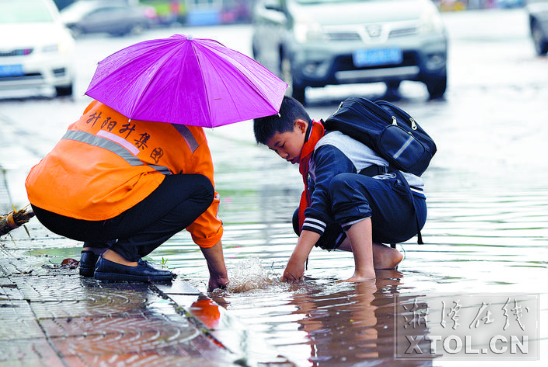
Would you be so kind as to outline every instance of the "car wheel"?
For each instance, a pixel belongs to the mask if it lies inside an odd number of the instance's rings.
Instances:
[[[282,80],[286,82],[289,86],[287,90],[292,94],[290,95],[302,104],[306,104],[305,91],[305,86],[297,84],[294,79],[292,75],[291,68],[291,62],[288,58],[284,57],[281,63],[281,76]]]
[[[145,25],[138,23],[134,25],[133,25],[129,33],[133,35],[138,35],[142,34],[145,30],[146,29]]]
[[[389,81],[385,83],[388,90],[397,91],[399,89],[401,82],[402,81]]]
[[[253,59],[257,60],[258,54],[257,47],[254,41],[252,43],[252,53]]]
[[[431,99],[441,98],[445,94],[447,86],[447,75],[436,75],[434,76],[429,76],[424,82],[426,86]]]
[[[531,32],[537,55],[542,56],[547,54],[548,52],[548,38],[544,35],[542,30],[538,23],[536,21],[532,23],[532,28]]]
[[[70,84],[65,86],[59,86],[55,87],[57,95],[57,97],[66,96],[71,96],[73,93],[73,83]]]
[[[299,86],[293,85],[292,88],[292,97],[294,98],[302,104],[305,105],[306,103],[305,91],[305,87],[303,86]]]

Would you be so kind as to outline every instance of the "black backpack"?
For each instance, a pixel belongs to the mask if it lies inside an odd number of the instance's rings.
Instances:
[[[357,97],[351,97],[341,102],[337,111],[324,121],[324,125],[327,130],[339,131],[363,143],[372,149],[380,156],[388,161],[392,168],[420,176],[427,168],[437,149],[433,140],[410,115],[398,107],[386,101],[373,102],[365,98]]]

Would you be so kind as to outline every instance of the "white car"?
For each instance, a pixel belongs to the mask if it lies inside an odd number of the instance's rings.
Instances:
[[[75,74],[73,57],[74,49],[74,39],[61,21],[58,9],[52,0],[0,0],[0,64],[0,90],[17,89],[42,88],[48,86],[54,87],[58,96],[65,96],[72,95]]]

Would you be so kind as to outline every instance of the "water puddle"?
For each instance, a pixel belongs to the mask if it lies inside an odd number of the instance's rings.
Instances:
[[[397,270],[378,271],[376,281],[356,284],[341,282],[353,273],[353,259],[351,254],[313,249],[304,281],[298,284],[287,284],[279,281],[296,240],[289,220],[299,199],[301,182],[297,179],[276,181],[276,173],[263,180],[243,180],[236,187],[220,164],[218,188],[224,200],[220,214],[225,224],[224,251],[231,283],[227,290],[214,292],[210,297],[255,338],[261,340],[297,366],[328,367],[351,366],[450,366],[459,364],[439,354],[428,360],[394,359],[396,345],[407,341],[398,334],[397,320],[407,315],[403,305],[409,309],[416,300],[438,312],[437,295],[448,297],[463,295],[479,295],[466,307],[479,309],[482,305],[481,295],[539,294],[538,322],[546,326],[548,314],[546,271],[548,255],[546,236],[548,228],[548,190],[536,187],[525,189],[460,186],[461,180],[446,176],[429,190],[429,219],[423,233],[426,245],[417,245],[415,238],[399,246],[405,257]],[[200,290],[206,291],[208,275],[207,267],[199,250],[186,233],[180,233],[152,254],[155,261],[165,260],[167,266]],[[234,345],[249,354],[251,360],[266,363],[273,352],[267,348],[250,348]],[[280,177],[294,175],[293,167],[277,166],[278,161],[264,158],[270,170],[284,172]],[[491,363],[466,357],[466,364],[483,366]],[[540,328],[540,345],[546,347],[548,334]],[[248,147],[241,153],[262,156],[263,152]],[[428,324],[419,334],[427,338],[433,328]],[[529,365],[538,366],[543,362],[533,361]]]

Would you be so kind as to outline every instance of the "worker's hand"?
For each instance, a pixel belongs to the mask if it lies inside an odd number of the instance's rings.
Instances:
[[[305,268],[304,263],[296,262],[290,260],[287,265],[284,271],[283,278],[282,276],[282,281],[286,282],[293,283],[301,281],[304,275],[304,272]]]
[[[207,248],[201,248],[202,253],[207,261],[210,277],[208,285],[208,291],[212,291],[218,288],[225,289],[229,283],[229,280],[224,260],[222,245],[222,241],[218,241],[213,247]]]
[[[216,289],[226,289],[229,283],[229,281],[228,277],[218,277],[210,276],[208,287],[208,291],[211,292],[215,290]]]

